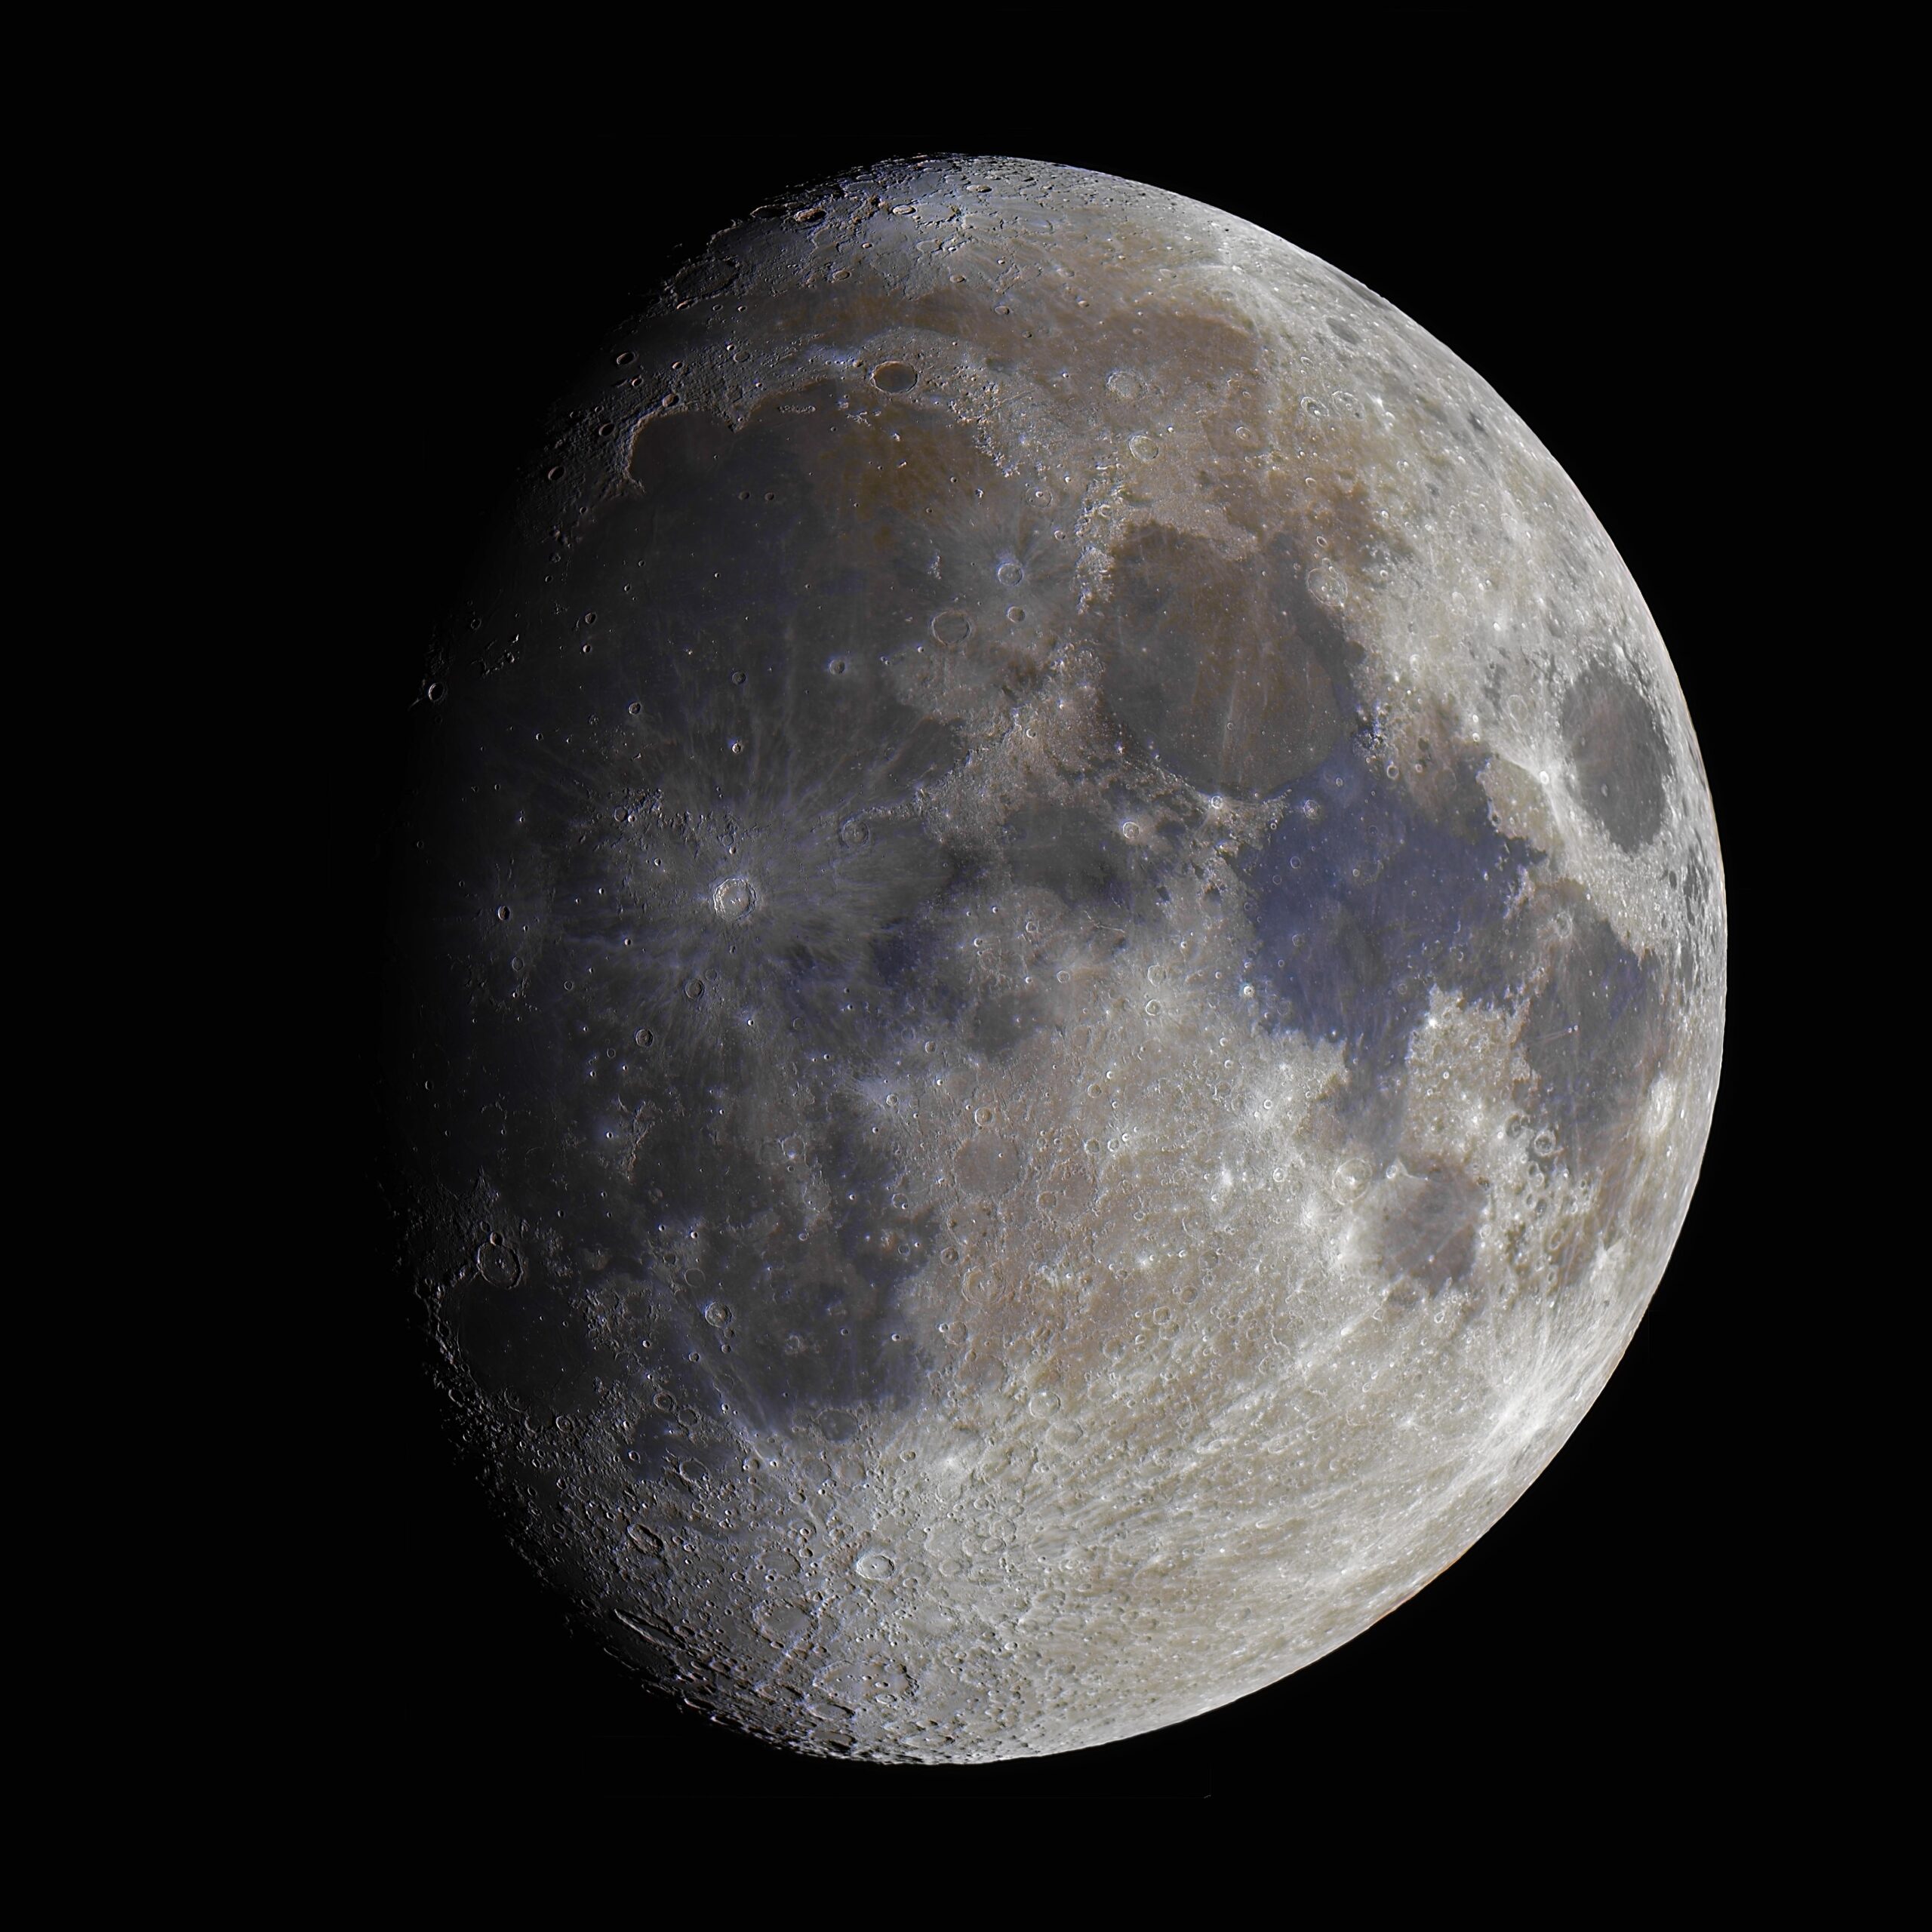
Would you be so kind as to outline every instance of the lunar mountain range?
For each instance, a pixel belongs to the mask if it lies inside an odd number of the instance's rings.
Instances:
[[[1260,1687],[1343,1643],[1426,1584],[1491,1525],[1559,1449],[1617,1364],[1663,1270],[1697,1177],[1719,1073],[1726,966],[1723,883],[1708,788],[1674,672],[1641,595],[1578,491],[1500,397],[1414,322],[1343,274],[1238,218],[1149,186],[1043,163],[956,159],[885,165],[783,197],[718,236],[618,330],[570,394],[486,582],[427,666],[401,863],[392,1020],[397,1189],[446,1387],[528,1553],[602,1638],[654,1681],[729,1723],[801,1751],[900,1761],[971,1761],[1088,1746],[1183,1719]]]

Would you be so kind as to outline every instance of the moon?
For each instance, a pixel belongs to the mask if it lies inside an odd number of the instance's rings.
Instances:
[[[491,577],[427,663],[397,890],[393,1131],[411,1263],[450,1398],[531,1556],[601,1638],[653,1682],[734,1726],[804,1752],[902,1762],[975,1761],[1078,1749],[1168,1725],[1257,1690],[1346,1641],[1454,1561],[1534,1480],[1604,1385],[1660,1278],[1697,1179],[1720,1069],[1725,967],[1723,878],[1707,785],[1674,672],[1639,592],[1575,487],[1500,396],[1421,328],[1342,273],[1240,219],[1149,186],[1044,163],[956,158],[857,172],[762,208],[683,265],[580,377],[497,549]]]

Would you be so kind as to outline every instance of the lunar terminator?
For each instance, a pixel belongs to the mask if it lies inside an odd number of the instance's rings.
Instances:
[[[789,198],[723,235],[610,346],[474,613],[429,669],[411,837],[398,1124],[418,1262],[455,1396],[540,1563],[645,1673],[734,1724],[805,1750],[909,1760],[986,1758],[1103,1743],[1225,1703],[1344,1642],[1466,1549],[1555,1453],[1614,1366],[1662,1271],[1695,1177],[1718,1073],[1724,977],[1723,890],[1707,792],[1673,674],[1641,598],[1576,490],[1500,398],[1411,322],[1331,269],[1232,217],[1133,183],[1029,163],[955,161],[882,168]]]

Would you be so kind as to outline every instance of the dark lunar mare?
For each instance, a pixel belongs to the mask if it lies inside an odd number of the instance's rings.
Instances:
[[[1524,959],[1515,912],[1526,873],[1543,856],[1526,842],[1497,832],[1472,768],[1460,769],[1443,803],[1431,810],[1386,769],[1389,758],[1372,724],[1363,724],[1338,742],[1324,761],[1283,796],[1281,817],[1263,848],[1238,862],[1255,929],[1254,970],[1270,995],[1266,1011],[1274,1025],[1343,1045],[1351,1072],[1350,1108],[1359,1118],[1389,1119],[1376,1098],[1398,1097],[1411,1038],[1436,987],[1491,1004],[1511,1001],[1521,989]]]
[[[1527,1001],[1521,1045],[1537,1081],[1524,1110],[1552,1139],[1543,1161],[1614,1167],[1613,1144],[1665,1054],[1667,1001],[1662,963],[1638,957],[1574,884],[1540,878],[1545,854],[1496,830],[1473,762],[1460,762],[1426,803],[1388,761],[1373,724],[1361,725],[1321,764],[1284,795],[1281,819],[1262,851],[1238,862],[1257,935],[1253,968],[1269,994],[1263,1022],[1342,1045],[1349,1073],[1342,1108],[1352,1131],[1382,1158],[1393,1152],[1400,1131],[1411,1044],[1435,988],[1513,1012]],[[1396,1274],[1458,1274],[1444,1256],[1466,1260],[1476,1209],[1469,1178],[1444,1172],[1401,1208],[1382,1247]],[[1605,1215],[1621,1212],[1614,1185],[1604,1189]]]
[[[1524,1052],[1537,1075],[1538,1112],[1555,1132],[1563,1156],[1587,1168],[1613,1164],[1615,1140],[1629,1134],[1630,1112],[1647,1087],[1666,1051],[1666,1012],[1669,993],[1659,963],[1638,957],[1574,888],[1564,897],[1574,907],[1574,933],[1531,1000],[1524,1032]]]
[[[1662,828],[1675,765],[1650,697],[1628,678],[1598,664],[1578,677],[1564,696],[1561,717],[1580,799],[1586,809],[1622,851],[1633,854],[1649,843]]]
[[[422,764],[425,838],[405,859],[404,891],[426,934],[415,983],[444,988],[411,1017],[415,1052],[439,1069],[408,1109],[444,1170],[476,1173],[492,1201],[465,1204],[443,1308],[449,1331],[481,1381],[537,1412],[585,1407],[642,1355],[678,1407],[723,1395],[746,1421],[772,1429],[809,1411],[820,1423],[910,1399],[920,1369],[894,1317],[899,1287],[925,1260],[924,1228],[888,1204],[899,1192],[850,1100],[851,1085],[956,1005],[929,949],[961,872],[960,857],[925,832],[915,800],[958,756],[952,731],[895,697],[877,646],[928,648],[931,607],[966,608],[966,587],[917,572],[903,532],[852,512],[875,472],[910,447],[935,477],[974,460],[945,420],[868,393],[860,419],[825,384],[732,430],[709,417],[670,415],[646,422],[632,456],[631,488],[558,533],[527,598],[570,617],[568,645],[534,660],[499,643],[432,728]],[[997,496],[975,514],[1005,540],[924,525],[922,540],[987,551],[986,604],[1038,552],[1023,512]],[[808,1149],[822,1204],[809,1212],[787,1189],[787,1146]],[[494,1235],[510,1260],[488,1272],[463,1263]],[[721,881],[747,881],[740,916],[714,909]]]
[[[1205,792],[1266,795],[1321,762],[1346,726],[1348,672],[1354,654],[1338,623],[1306,589],[1309,559],[1297,540],[1278,533],[1250,557],[1226,558],[1203,538],[1154,526],[1134,537],[1115,563],[1100,623],[1108,642],[1107,697],[1122,726],[1161,764]]]

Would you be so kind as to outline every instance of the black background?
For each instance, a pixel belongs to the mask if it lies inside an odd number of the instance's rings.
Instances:
[[[1795,1452],[1780,1389],[1808,1365],[1767,1369],[1765,1345],[1806,1264],[1777,1235],[1779,1169],[1767,1156],[1782,1099],[1762,962],[1773,776],[1763,747],[1781,708],[1764,582],[1780,567],[1764,491],[1801,491],[1786,428],[1784,350],[1764,335],[1780,272],[1764,234],[1792,209],[1786,137],[1777,121],[1640,78],[1612,103],[1372,101],[1365,88],[1312,117],[1293,100],[1139,118],[1067,83],[1039,112],[894,109],[854,104],[857,86],[787,107],[712,102],[714,125],[678,120],[675,100],[614,121],[591,88],[538,116],[430,90],[398,121],[395,153],[366,257],[369,300],[398,350],[376,380],[416,443],[395,546],[417,575],[420,624],[371,659],[371,878],[429,629],[549,398],[675,254],[788,186],[895,152],[1012,152],[1151,181],[1249,218],[1345,269],[1404,309],[1489,379],[1554,452],[1611,533],[1670,647],[1706,758],[1723,839],[1734,931],[1726,1074],[1702,1182],[1666,1278],[1620,1370],[1552,1468],[1499,1525],[1421,1595],[1339,1652],[1260,1694],[1181,1726],[1094,1752],[991,1767],[888,1770],[790,1757],[646,1696],[562,1614],[503,1545],[471,1477],[450,1461],[402,1290],[387,1277],[377,1204],[364,1385],[382,1448],[355,1472],[364,1546],[350,1694],[324,1724],[353,1728],[375,1773],[414,1789],[463,1788],[483,1765],[518,1766],[583,1795],[1014,1796],[1045,1793],[1223,1799],[1327,1792],[1370,1813],[1480,1822],[1495,1808],[1637,1801],[1641,1786],[1761,1777],[1809,1694],[1801,1681],[1766,1696],[1790,1614],[1761,1500]]]

